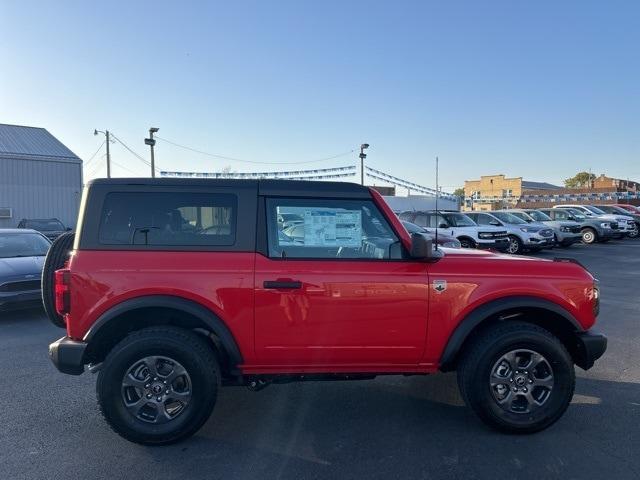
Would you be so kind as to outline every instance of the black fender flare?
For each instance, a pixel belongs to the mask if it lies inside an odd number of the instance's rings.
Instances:
[[[446,345],[440,360],[440,370],[445,371],[449,371],[453,368],[457,356],[464,343],[473,330],[486,320],[491,317],[501,312],[521,308],[537,308],[547,310],[559,315],[569,322],[577,332],[583,332],[584,329],[573,315],[563,307],[551,301],[537,297],[525,296],[511,296],[490,301],[477,307],[464,318],[457,326],[449,338]]]
[[[167,295],[148,295],[123,301],[103,313],[90,328],[82,340],[88,345],[104,326],[122,314],[139,309],[151,307],[156,308],[168,308],[184,312],[193,316],[199,320],[218,337],[228,356],[233,367],[242,363],[242,355],[233,335],[225,323],[211,310],[194,301],[179,297]]]

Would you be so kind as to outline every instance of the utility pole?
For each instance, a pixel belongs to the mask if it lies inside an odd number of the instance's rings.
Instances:
[[[361,185],[364,185],[364,161],[367,156],[364,152],[364,150],[369,148],[369,144],[365,143],[361,144],[359,157],[361,161]]]
[[[94,135],[98,135],[98,133],[101,133],[105,135],[106,139],[105,141],[106,145],[106,152],[107,172],[107,178],[111,178],[111,174],[110,147],[110,134],[108,130],[104,131],[99,131],[96,129],[94,129]]]
[[[157,141],[153,138],[153,134],[160,130],[156,127],[151,127],[149,130],[149,138],[144,139],[145,144],[150,146],[151,162],[151,177],[155,179],[155,166],[154,151],[154,147]]]

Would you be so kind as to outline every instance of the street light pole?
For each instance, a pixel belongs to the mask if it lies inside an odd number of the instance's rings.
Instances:
[[[364,150],[369,148],[369,144],[365,143],[361,144],[359,157],[361,161],[361,185],[364,185],[364,161],[367,155],[364,152]]]
[[[111,178],[111,174],[110,147],[110,133],[108,130],[104,131],[99,131],[96,129],[94,129],[94,135],[98,135],[98,133],[101,133],[105,135],[106,139],[105,141],[106,145],[106,152],[107,172],[107,178]]]
[[[160,128],[152,127],[149,130],[149,138],[144,139],[146,145],[150,145],[151,163],[151,177],[155,179],[155,168],[154,147],[157,141],[153,138],[153,134],[160,130],[158,129]]]

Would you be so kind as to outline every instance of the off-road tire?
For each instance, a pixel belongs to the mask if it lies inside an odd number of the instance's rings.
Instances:
[[[481,420],[489,426],[500,431],[512,433],[533,433],[547,428],[559,419],[567,409],[573,396],[575,384],[575,373],[572,358],[562,343],[547,330],[527,322],[508,321],[485,329],[465,350],[458,366],[458,383],[461,394],[466,404],[471,407]],[[515,349],[526,349],[535,351],[547,359],[553,371],[553,388],[547,401],[536,410],[530,413],[515,413],[505,411],[494,398],[488,381],[494,364],[506,353]]]
[[[68,258],[74,242],[75,236],[75,232],[67,232],[57,237],[49,249],[45,258],[41,279],[42,300],[44,309],[49,320],[55,325],[64,329],[66,325],[63,317],[56,312],[54,294],[54,275],[55,271],[63,267]]]
[[[174,443],[191,436],[200,429],[210,416],[216,402],[221,375],[218,362],[212,347],[208,344],[207,339],[198,334],[181,328],[167,326],[165,327],[152,327],[133,332],[116,345],[107,356],[99,373],[96,386],[98,405],[103,416],[113,431],[132,442],[148,445],[164,445]],[[180,415],[164,424],[147,423],[133,416],[126,407],[122,397],[122,384],[124,376],[130,366],[140,359],[150,355],[168,357],[180,363],[185,369],[190,377],[192,393],[189,403]]]

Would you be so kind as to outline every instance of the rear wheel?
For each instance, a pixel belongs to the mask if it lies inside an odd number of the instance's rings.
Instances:
[[[568,407],[574,393],[575,375],[572,359],[562,343],[549,332],[537,326],[521,322],[509,322],[485,330],[465,353],[458,370],[458,382],[464,400],[486,424],[498,430],[516,433],[532,433],[548,427],[560,418]]]
[[[586,227],[581,230],[582,236],[582,242],[586,244],[592,244],[599,240],[597,234],[594,229],[587,227]]]
[[[55,309],[54,290],[54,274],[56,270],[63,268],[73,247],[75,237],[75,233],[71,232],[66,232],[58,237],[52,244],[47,253],[44,263],[41,280],[42,295],[43,305],[48,318],[55,325],[65,329],[65,323],[64,318],[57,313]]]
[[[203,338],[189,331],[173,327],[153,327],[132,333],[114,347],[105,360],[97,381],[98,402],[103,416],[114,431],[132,442],[153,445],[169,444],[183,439],[195,433],[208,419],[215,404],[220,376],[218,364],[213,351]]]

